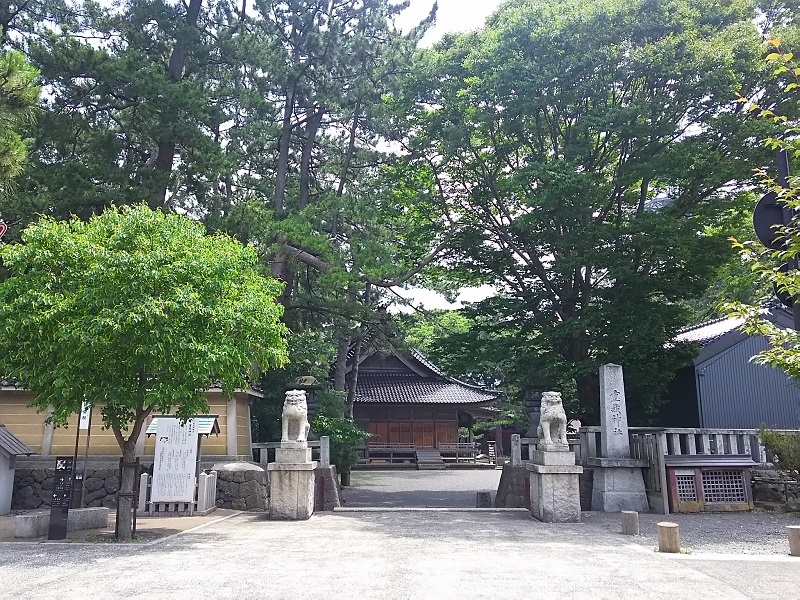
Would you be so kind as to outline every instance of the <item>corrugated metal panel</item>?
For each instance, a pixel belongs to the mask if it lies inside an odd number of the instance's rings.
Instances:
[[[749,337],[711,359],[696,366],[701,419],[701,426],[709,428],[758,428],[763,423],[776,428],[794,428],[800,426],[800,389],[793,387],[783,371],[749,362],[752,357],[769,346],[763,337]]]
[[[12,456],[23,455],[30,455],[35,454],[35,452],[10,432],[4,425],[0,425],[0,448]]]

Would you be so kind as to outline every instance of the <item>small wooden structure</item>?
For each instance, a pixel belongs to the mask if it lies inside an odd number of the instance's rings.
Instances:
[[[675,513],[717,511],[751,510],[753,506],[752,488],[749,469],[756,464],[749,456],[737,455],[696,455],[665,456],[664,461],[667,470],[670,510]]]

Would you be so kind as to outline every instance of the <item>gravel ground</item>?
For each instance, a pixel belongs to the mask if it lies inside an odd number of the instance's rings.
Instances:
[[[788,545],[786,527],[790,525],[800,525],[800,518],[791,513],[787,514],[764,512],[738,512],[730,513],[675,514],[669,515],[639,514],[640,535],[630,537],[631,540],[649,548],[657,547],[657,522],[669,521],[679,524],[681,545],[693,554],[737,554],[760,555],[770,554],[787,555]],[[592,527],[599,527],[612,532],[620,531],[621,519],[619,514],[590,512],[582,515],[583,522]]]
[[[800,525],[800,518],[792,514],[761,512],[728,513],[678,514],[674,515],[640,514],[640,535],[626,539],[650,549],[657,547],[657,522],[671,521],[679,524],[682,547],[695,554],[787,555],[788,551],[786,525]],[[476,491],[497,492],[501,470],[446,470],[442,471],[390,470],[376,471],[354,471],[352,475],[352,487],[342,490],[346,508],[376,507],[389,508],[446,507],[461,508],[475,507]],[[620,532],[620,514],[587,512],[582,515],[583,524],[607,533]]]
[[[496,493],[502,470],[458,470],[427,471],[409,470],[380,471],[376,470],[353,471],[351,477],[352,486],[343,489],[344,506],[349,508],[364,507],[401,508],[435,507],[474,508],[476,504],[476,491]]]

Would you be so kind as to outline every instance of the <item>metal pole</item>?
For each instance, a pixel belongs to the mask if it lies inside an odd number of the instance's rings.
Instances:
[[[783,188],[789,188],[789,173],[788,154],[785,149],[780,149],[776,151],[778,179],[778,184]],[[795,331],[800,331],[800,297],[796,293],[792,298],[793,323]],[[785,227],[791,225],[794,218],[794,210],[783,204],[783,223]],[[792,256],[787,259],[787,265],[790,273],[798,269],[798,260],[796,256]]]
[[[84,508],[85,488],[85,483],[88,464],[88,456],[91,431],[91,427],[92,411],[90,407],[86,440],[84,460],[84,465],[81,482],[80,508]]]
[[[70,490],[69,507],[72,507],[77,467],[77,460],[79,443],[80,433],[80,421],[81,413],[79,412],[77,416],[76,435],[73,459]]]

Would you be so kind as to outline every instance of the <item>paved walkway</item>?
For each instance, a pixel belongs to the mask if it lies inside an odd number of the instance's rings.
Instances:
[[[502,470],[484,470],[397,470],[354,470],[351,475],[351,486],[342,490],[346,507],[379,507],[383,508],[418,507],[456,507],[461,508],[476,507],[476,492],[491,492],[493,497],[497,490]]]
[[[660,555],[606,528],[583,524],[567,525],[542,524],[521,513],[392,512],[384,513],[324,513],[304,522],[268,522],[259,514],[242,514],[150,545],[0,544],[0,597],[19,599],[123,598],[195,599],[208,595],[220,600],[257,598],[374,599],[564,598],[687,599],[796,598],[800,573],[800,560],[788,556],[732,557],[717,555]]]

